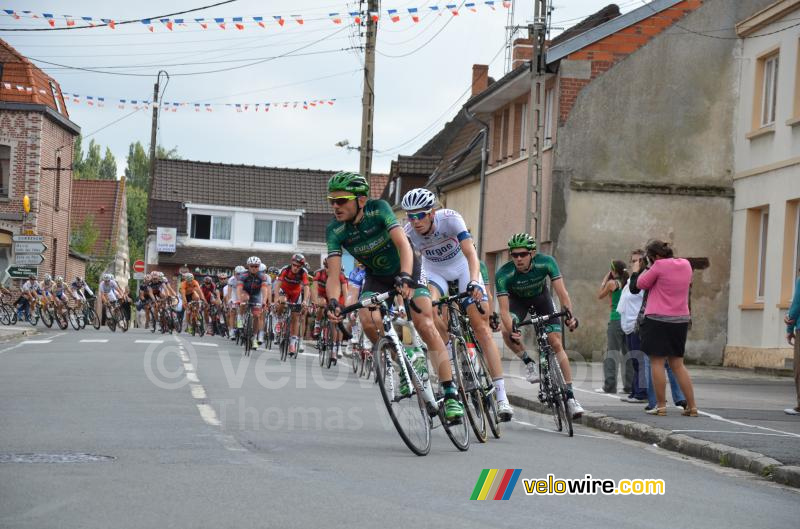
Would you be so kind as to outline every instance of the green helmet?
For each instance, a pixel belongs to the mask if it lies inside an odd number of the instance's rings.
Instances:
[[[521,248],[532,250],[536,250],[536,242],[533,237],[526,233],[516,233],[510,238],[508,242],[508,246],[510,250]]]
[[[339,191],[343,191],[350,192],[357,196],[361,195],[366,196],[369,194],[369,185],[365,177],[359,174],[350,172],[338,172],[331,177],[328,182],[328,192]]]

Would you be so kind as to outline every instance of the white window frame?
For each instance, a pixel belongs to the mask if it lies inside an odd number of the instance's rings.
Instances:
[[[219,244],[232,243],[235,237],[234,230],[234,220],[232,214],[222,214],[218,211],[210,211],[199,209],[186,210],[188,215],[187,222],[187,235],[190,240],[197,241],[208,244]],[[195,238],[192,234],[192,217],[197,215],[211,216],[210,227],[210,239]],[[226,239],[216,238],[214,236],[214,217],[220,217],[229,218],[231,225],[230,234],[230,238]]]
[[[760,210],[759,225],[759,250],[757,259],[756,294],[756,302],[763,304],[766,292],[766,286],[767,274],[766,276],[768,234],[769,224],[769,207]]]
[[[764,58],[762,88],[761,113],[761,127],[774,125],[776,120],[777,93],[779,68],[779,54],[776,53],[768,57]]]
[[[286,249],[296,247],[298,243],[299,217],[264,215],[255,215],[253,219],[253,247],[286,248]],[[267,242],[255,241],[255,223],[259,220],[272,222],[272,227],[271,242]],[[289,243],[279,243],[275,242],[277,227],[277,222],[287,222],[292,224],[292,241]]]

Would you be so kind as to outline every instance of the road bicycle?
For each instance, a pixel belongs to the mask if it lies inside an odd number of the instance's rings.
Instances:
[[[202,338],[205,333],[205,325],[203,311],[204,302],[200,300],[194,300],[187,303],[186,313],[187,329],[191,329],[192,336],[199,334]]]
[[[469,449],[470,437],[467,421],[460,419],[450,422],[446,420],[444,412],[444,400],[441,388],[434,392],[428,373],[427,349],[409,319],[400,318],[397,314],[391,314],[390,309],[397,292],[390,291],[366,298],[341,310],[342,315],[363,308],[378,307],[382,320],[383,334],[373,347],[373,353],[380,391],[390,417],[399,435],[409,449],[421,457],[429,453],[431,445],[431,432],[434,427],[432,418],[436,416],[453,444],[461,451]],[[396,327],[407,328],[412,340],[412,346],[407,348],[400,339]],[[460,367],[454,364],[455,375],[452,380],[458,387],[461,383]],[[413,310],[417,310],[413,302],[404,301],[408,315],[410,305]],[[409,351],[415,356],[409,357]],[[409,390],[403,391],[405,385]]]
[[[243,315],[241,316],[242,320],[242,325],[239,330],[237,337],[237,343],[241,343],[244,347],[244,356],[250,356],[253,348],[254,326],[254,319],[253,308],[261,304],[257,302],[248,302]]]
[[[547,339],[548,334],[546,328],[548,322],[564,317],[567,321],[572,318],[570,311],[566,310],[548,315],[538,316],[532,307],[529,311],[531,318],[520,323],[515,323],[513,327],[515,332],[522,326],[530,325],[534,327],[540,359],[539,364],[540,379],[538,397],[539,401],[548,406],[552,411],[557,431],[563,431],[566,425],[568,437],[572,437],[574,433],[573,428],[572,415],[569,410],[566,384],[560,367],[553,350]]]
[[[476,438],[482,443],[487,441],[487,423],[495,438],[500,438],[500,422],[497,410],[497,399],[496,392],[483,351],[475,338],[468,316],[460,303],[472,295],[467,292],[441,298],[432,304],[436,306],[448,306],[448,331],[451,343],[451,361],[459,365],[462,373],[463,384],[460,388],[469,420]],[[483,314],[483,308],[478,304],[478,311]]]
[[[296,358],[298,351],[289,352],[291,337],[291,314],[294,312],[302,313],[303,304],[297,303],[285,303],[285,309],[282,314],[276,315],[277,323],[280,328],[277,332],[276,341],[279,347],[281,361],[286,361],[290,355]]]
[[[119,300],[115,300],[108,303],[104,306],[104,310],[106,318],[106,324],[113,333],[116,329],[118,327],[125,333],[128,329],[128,321],[124,316]]]
[[[327,367],[329,370],[335,362],[332,356],[335,345],[335,332],[333,324],[328,318],[327,311],[324,311],[323,319],[320,323],[320,327],[316,347],[318,351],[319,363],[321,367]]]

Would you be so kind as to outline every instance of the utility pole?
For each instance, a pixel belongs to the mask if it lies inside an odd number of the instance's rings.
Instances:
[[[546,21],[548,11],[547,0],[534,0],[534,16],[533,23],[528,25],[529,35],[532,39],[531,84],[529,105],[528,148],[528,163],[525,230],[529,233],[533,232],[538,242],[542,237],[542,216],[541,212],[542,202],[542,173],[541,169],[543,137],[542,119],[544,112],[544,75],[546,67],[545,53]],[[533,196],[535,192],[535,212],[533,208]],[[532,231],[531,221],[535,221],[535,226]]]
[[[162,70],[158,72],[156,81],[154,87],[151,127],[150,156],[150,161],[148,187],[148,197],[152,196],[153,186],[156,164],[157,138],[159,110],[159,106],[158,102],[160,87],[160,78],[163,73],[169,81],[169,74]],[[147,218],[149,228],[151,217],[150,207],[148,207]]]
[[[366,39],[364,69],[364,79],[362,101],[362,124],[360,148],[360,166],[359,171],[369,182],[371,173],[373,146],[374,83],[375,71],[375,51],[377,36],[377,22],[373,21],[372,14],[380,12],[380,0],[369,0],[365,18],[366,24]]]

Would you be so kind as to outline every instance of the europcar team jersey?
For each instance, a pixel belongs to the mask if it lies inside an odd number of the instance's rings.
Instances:
[[[555,259],[551,256],[537,253],[532,260],[530,269],[526,272],[519,272],[513,262],[508,262],[497,271],[495,279],[497,296],[510,295],[522,298],[532,298],[541,294],[546,286],[547,277],[552,281],[561,277],[559,269]]]
[[[388,203],[382,200],[368,200],[363,210],[363,219],[357,224],[334,220],[328,225],[326,235],[329,256],[341,256],[343,247],[356,259],[365,265],[369,275],[386,276],[394,276],[400,271],[400,259],[399,252],[389,234],[391,230],[400,227],[398,222]]]
[[[461,241],[472,238],[461,215],[456,211],[449,209],[442,209],[435,212],[432,226],[430,232],[426,235],[420,235],[408,222],[404,228],[406,233],[412,243],[420,252],[423,258],[426,270],[453,270],[453,268],[462,269],[469,266],[461,248]]]
[[[480,260],[482,261],[479,261],[480,269],[480,273],[482,278],[485,285],[489,285],[489,276],[488,269],[484,261]]]
[[[247,271],[245,271],[237,277],[237,281],[243,286],[243,291],[251,295],[257,295],[260,291],[263,284],[270,285],[270,280],[267,274],[263,272],[259,272],[255,275]]]

